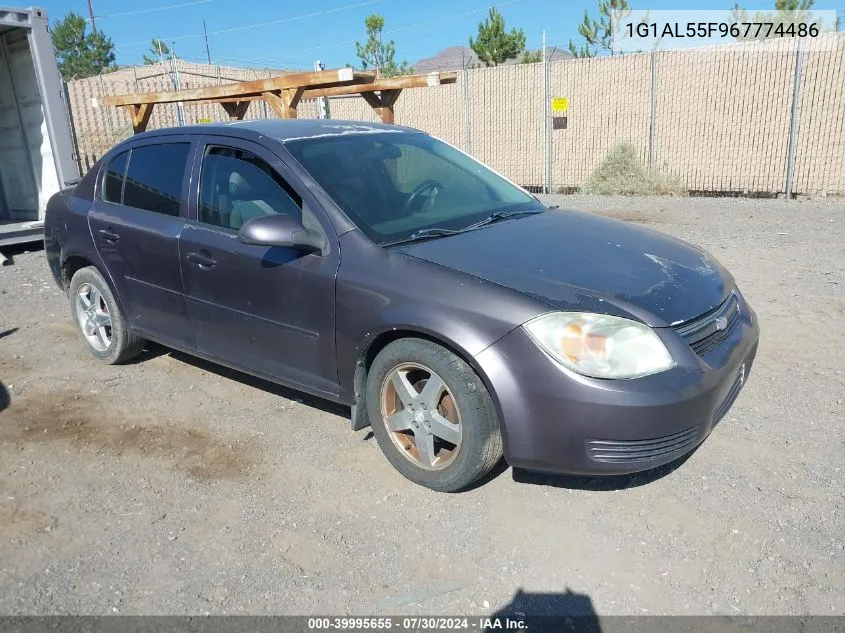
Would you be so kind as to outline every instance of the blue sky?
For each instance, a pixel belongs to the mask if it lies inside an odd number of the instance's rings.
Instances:
[[[149,0],[143,4],[121,0],[91,0],[98,20],[96,25],[110,36],[118,48],[117,57],[120,64],[140,63],[142,53],[148,49],[150,37],[159,37],[172,44],[180,57],[204,62],[203,18],[207,24],[212,62],[226,65],[280,68],[310,68],[318,57],[330,68],[356,62],[354,40],[364,40],[364,17],[376,11],[385,17],[388,37],[396,41],[397,58],[412,61],[430,56],[449,46],[465,45],[491,4],[491,0],[315,0],[308,2],[253,0]],[[585,9],[595,12],[596,0],[504,0],[495,4],[505,17],[508,27],[517,26],[525,31],[529,48],[539,48],[544,28],[550,45],[566,46],[570,38],[577,38],[577,28]],[[631,2],[637,9],[726,9],[733,6],[733,1],[698,0],[694,3],[675,0],[650,0],[645,4]],[[87,0],[33,0],[37,5],[46,9],[51,19],[56,19],[73,10],[87,17]],[[815,9],[835,9],[845,14],[845,0],[816,0]],[[772,2],[747,3],[747,9],[771,9]]]

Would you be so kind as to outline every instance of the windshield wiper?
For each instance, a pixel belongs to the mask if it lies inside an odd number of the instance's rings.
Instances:
[[[411,242],[458,234],[467,229],[450,229],[431,227],[429,228],[421,229],[414,232],[410,236],[389,242],[383,243],[380,245],[385,247]]]
[[[479,228],[499,221],[520,215],[543,213],[543,210],[519,210],[501,211],[495,212],[481,220],[465,227],[458,229],[449,229],[433,227],[417,230],[409,236],[401,239],[381,244],[384,247],[422,240],[459,234]]]
[[[543,213],[543,210],[537,209],[532,210],[521,210],[499,211],[493,213],[485,218],[470,225],[460,230],[462,231],[466,231],[475,229],[492,224],[496,222],[511,218],[520,215],[530,215]]]

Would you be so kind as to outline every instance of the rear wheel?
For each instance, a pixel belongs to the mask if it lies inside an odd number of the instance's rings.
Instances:
[[[87,345],[90,352],[98,359],[109,364],[124,362],[133,358],[143,351],[145,341],[130,331],[125,320],[109,287],[97,269],[93,267],[87,267],[79,270],[73,275],[69,290],[73,318],[78,332]]]
[[[407,338],[390,343],[382,350],[373,362],[368,375],[366,400],[372,428],[380,447],[392,465],[411,481],[438,491],[450,492],[462,489],[485,475],[502,456],[502,445],[498,422],[491,399],[483,383],[467,363],[447,349],[427,340]]]

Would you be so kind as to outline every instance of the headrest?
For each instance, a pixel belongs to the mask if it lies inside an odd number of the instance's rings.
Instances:
[[[254,167],[241,164],[238,171],[234,171],[230,174],[229,181],[229,193],[233,198],[248,199],[255,199],[260,198],[265,194],[272,184],[270,177],[262,171]]]

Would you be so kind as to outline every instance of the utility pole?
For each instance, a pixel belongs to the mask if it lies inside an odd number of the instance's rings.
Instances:
[[[92,5],[92,0],[87,0],[87,3],[92,31],[96,33],[95,17]]]
[[[210,50],[208,42],[207,30],[206,26],[206,22],[207,21],[203,20],[203,27],[204,31],[205,45],[207,55],[207,59],[209,66],[212,62],[211,61]]]

